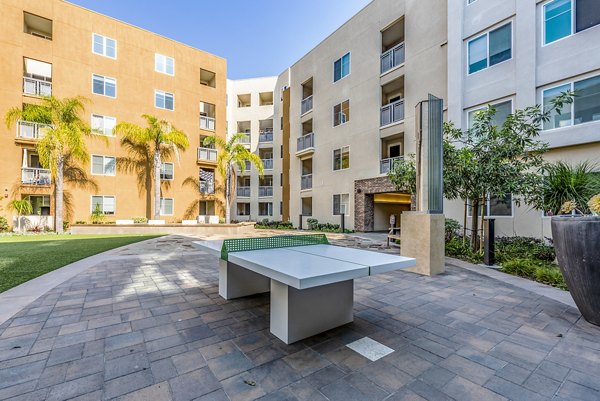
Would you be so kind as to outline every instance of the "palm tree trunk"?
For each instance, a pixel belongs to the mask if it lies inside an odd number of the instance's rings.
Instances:
[[[160,197],[161,192],[160,183],[161,185],[160,177],[161,157],[159,149],[156,149],[154,156],[154,215],[154,219],[159,221],[160,217]]]
[[[57,174],[55,186],[55,230],[57,234],[63,234],[63,189],[64,160],[61,156],[57,161]]]
[[[226,181],[225,185],[226,185],[225,191],[226,201],[226,211],[225,220],[226,224],[230,224],[230,215],[231,211],[230,210],[231,204],[230,199],[231,193],[230,189],[231,183],[231,166],[228,162],[226,170]]]

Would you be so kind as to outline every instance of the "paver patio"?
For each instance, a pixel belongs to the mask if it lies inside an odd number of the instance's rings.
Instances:
[[[292,345],[286,345],[269,333],[269,294],[227,301],[217,295],[217,258],[192,249],[189,239],[171,236],[124,249],[118,255],[83,272],[40,297],[0,327],[0,400],[109,400],[297,400],[547,400],[600,400],[600,329],[583,321],[576,308],[449,264],[445,275],[431,278],[400,271],[355,280],[355,322]],[[395,351],[373,362],[345,345],[367,336]]]

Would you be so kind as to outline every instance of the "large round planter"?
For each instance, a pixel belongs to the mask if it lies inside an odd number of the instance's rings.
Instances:
[[[594,216],[563,216],[559,217],[553,217],[551,223],[552,233],[560,269],[570,292],[578,308],[586,320],[595,325],[600,325],[600,217]]]

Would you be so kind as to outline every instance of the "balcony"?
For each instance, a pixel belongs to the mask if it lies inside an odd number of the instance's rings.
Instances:
[[[52,93],[52,82],[36,78],[24,76],[23,79],[23,93],[27,95],[38,96],[50,96]]]
[[[394,158],[390,158],[382,159],[380,162],[380,174],[386,174],[390,172],[395,162],[404,158],[402,157],[392,157]]]
[[[312,150],[314,151],[314,133],[310,133],[298,138],[297,141],[297,154],[303,153],[307,153],[307,151]]]
[[[259,136],[259,143],[262,143],[273,142],[273,133],[272,129],[270,130],[268,130],[260,131]]]
[[[301,175],[301,190],[305,190],[312,189],[312,174]]]
[[[404,42],[397,44],[394,48],[387,51],[381,55],[381,74],[383,74],[388,71],[389,71],[405,62],[405,53]]]
[[[313,96],[311,95],[302,100],[301,105],[301,115],[303,115],[307,113],[313,109]]]
[[[404,120],[404,98],[395,102],[386,105],[381,108],[381,127],[396,123]]]
[[[251,141],[251,135],[248,133],[246,134],[240,138],[239,143],[245,145],[250,145]]]
[[[214,194],[215,192],[215,185],[214,181],[200,181],[200,193],[204,195]]]
[[[18,139],[32,140],[36,140],[42,138],[46,130],[52,127],[49,125],[31,122],[25,121],[17,121],[17,131],[16,135]]]
[[[273,187],[271,186],[259,186],[259,197],[272,197],[273,195]]]
[[[22,184],[26,185],[43,186],[47,186],[51,185],[51,177],[50,170],[37,168],[22,168]]]
[[[240,197],[249,198],[251,193],[251,187],[249,186],[238,186],[237,189],[236,194],[237,192],[237,197]]]
[[[217,162],[217,157],[218,153],[216,149],[200,147],[198,149],[198,161],[201,161],[215,163]]]
[[[215,129],[215,118],[213,118],[205,116],[200,116],[200,128],[205,130],[214,131]]]
[[[273,160],[272,158],[270,159],[261,159],[263,164],[263,168],[266,170],[272,170],[273,168]]]

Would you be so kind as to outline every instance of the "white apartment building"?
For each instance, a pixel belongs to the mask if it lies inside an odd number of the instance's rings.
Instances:
[[[546,105],[557,94],[568,89],[576,91],[575,102],[543,127],[541,139],[549,143],[551,149],[547,156],[548,160],[561,160],[571,163],[587,160],[600,163],[600,55],[600,2],[592,0],[448,0],[448,119],[464,129],[468,127],[472,112],[493,103],[498,111],[498,120],[515,109],[537,104]],[[499,236],[521,235],[539,237],[551,237],[550,219],[543,216],[541,211],[532,209],[526,205],[517,206],[508,193],[505,199],[491,199],[486,212],[496,218],[496,231]],[[463,201],[445,202],[446,215],[463,222]]]
[[[281,209],[282,189],[281,170],[282,160],[281,145],[282,141],[280,136],[274,136],[274,90],[277,77],[259,78],[227,81],[227,104],[228,138],[237,133],[245,133],[247,136],[242,143],[262,159],[264,170],[262,177],[255,167],[248,163],[243,171],[236,167],[235,187],[233,197],[231,216],[232,220],[243,221],[251,220],[260,221],[265,219],[272,220],[282,220]]]

